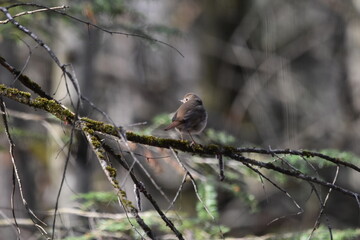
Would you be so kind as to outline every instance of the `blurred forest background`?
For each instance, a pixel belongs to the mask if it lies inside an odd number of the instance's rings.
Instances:
[[[141,35],[163,41],[174,47],[139,37],[111,34],[61,15],[50,12],[32,14],[17,18],[20,23],[28,27],[49,45],[63,63],[69,63],[79,82],[82,94],[108,115],[117,124],[128,130],[160,137],[178,138],[177,132],[163,132],[163,128],[169,120],[169,114],[177,109],[180,99],[188,92],[195,92],[202,98],[209,115],[207,129],[197,138],[202,144],[217,143],[251,147],[305,149],[324,151],[355,159],[360,153],[360,2],[356,0],[343,1],[329,0],[232,0],[219,1],[173,0],[162,1],[146,0],[78,0],[68,1],[54,0],[50,1],[0,1],[1,6],[27,2],[42,4],[50,7],[67,5],[66,13],[108,30]],[[217,173],[204,164],[211,159],[187,156],[188,165],[193,168],[201,189],[215,194],[216,203],[207,203],[216,207],[218,221],[210,226],[200,224],[210,235],[189,233],[194,225],[188,226],[187,239],[201,239],[220,238],[217,234],[222,225],[225,237],[277,234],[312,229],[319,212],[319,202],[311,193],[309,186],[294,180],[273,176],[298,202],[304,210],[303,214],[293,215],[299,211],[284,193],[260,180],[258,176],[245,169],[239,170],[230,182],[219,183]],[[69,138],[68,129],[46,113],[30,109],[13,101],[6,101],[9,112],[11,129],[16,145],[16,156],[24,186],[25,195],[32,209],[44,215],[54,206],[65,162]],[[0,24],[0,55],[64,104],[70,106],[62,73],[42,48],[10,24]],[[87,209],[105,212],[120,213],[121,209],[107,199],[103,205],[87,195],[91,200],[84,199],[80,193],[112,191],[111,185],[107,182],[83,136],[77,135],[74,144],[59,204],[60,208],[74,209],[93,201]],[[178,189],[183,177],[175,162],[156,158],[168,153],[132,146],[136,152],[148,152],[153,158],[139,158],[158,185],[172,198]],[[359,229],[359,210],[356,201],[337,192],[332,192],[321,226],[336,229]],[[0,158],[0,219],[11,219],[10,201],[12,181],[12,169],[6,136],[2,130]],[[64,212],[59,219],[59,231],[69,230],[65,236],[77,236],[87,228],[95,229],[96,219],[84,223],[83,219]],[[196,196],[190,183],[186,183],[174,208],[193,217],[198,213]],[[337,183],[356,192],[360,191],[360,174],[354,171],[341,169]],[[103,121],[108,121],[88,104],[83,104],[79,115]],[[1,67],[0,72],[1,83],[22,89],[12,75]],[[318,174],[331,182],[336,168],[320,165]],[[0,239],[14,239],[15,231],[2,224]],[[165,209],[168,204],[144,175],[144,180]],[[133,184],[129,180],[123,182],[130,199],[134,199]],[[25,218],[20,200],[16,205],[17,216]],[[25,239],[35,239],[39,236],[29,229]],[[22,7],[12,9],[13,14],[34,8]],[[127,173],[123,171],[118,174],[121,180]],[[286,216],[271,224],[271,220]],[[330,236],[326,229],[324,240]],[[5,15],[1,14],[0,20],[6,20]],[[144,212],[149,208],[144,201]],[[80,229],[72,229],[77,223]]]

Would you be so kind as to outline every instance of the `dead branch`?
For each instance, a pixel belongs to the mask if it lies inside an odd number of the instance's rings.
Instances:
[[[48,11],[55,10],[62,10],[68,8],[68,6],[64,6],[58,6],[54,7],[46,8],[37,9],[32,11],[25,11],[14,15],[13,18],[22,17],[20,16],[29,15],[36,13]],[[11,20],[7,19],[5,20],[0,21],[0,24],[7,24]]]

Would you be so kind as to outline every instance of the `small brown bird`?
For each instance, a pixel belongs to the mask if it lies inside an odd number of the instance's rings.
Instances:
[[[182,140],[182,133],[188,133],[192,140],[194,144],[195,142],[191,134],[199,134],[206,127],[207,121],[207,113],[203,105],[202,100],[198,96],[193,93],[187,93],[181,101],[183,103],[178,109],[174,115],[172,119],[172,123],[164,129],[166,131],[175,128],[179,131],[181,135]]]

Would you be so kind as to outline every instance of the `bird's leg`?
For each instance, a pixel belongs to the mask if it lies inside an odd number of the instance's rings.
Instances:
[[[191,146],[195,144],[197,144],[193,138],[190,132],[188,130],[188,133],[189,135],[192,140],[192,141],[190,145]]]

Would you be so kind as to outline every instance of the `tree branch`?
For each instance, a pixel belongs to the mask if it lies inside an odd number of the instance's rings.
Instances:
[[[268,155],[279,154],[294,155],[307,157],[316,156],[323,158],[326,161],[351,168],[360,173],[359,167],[347,162],[319,153],[307,151],[283,150],[272,150],[249,148],[237,148],[229,146],[223,146],[212,144],[204,146],[202,145],[191,145],[188,141],[160,138],[152,136],[140,135],[130,131],[126,131],[126,139],[135,143],[162,148],[171,148],[189,153],[206,156],[215,156],[220,154],[233,160],[276,171],[280,173],[327,187],[343,193],[356,199],[359,199],[359,194],[329,182],[305,174],[301,172],[287,169],[277,166],[270,162],[264,162],[243,156],[242,153],[253,153],[255,152]],[[0,84],[0,94],[15,101],[29,106],[47,111],[65,123],[77,126],[78,130],[78,124],[84,124],[86,130],[94,131],[103,134],[119,138],[119,129],[113,125],[83,117],[75,122],[75,114],[62,105],[53,100],[40,97],[32,99],[30,92],[24,92],[14,88],[9,88],[3,84]]]
[[[37,9],[32,11],[25,11],[14,15],[13,18],[15,18],[26,15],[42,12],[52,10],[62,10],[68,8],[68,6],[64,6],[64,5],[62,6],[58,6],[54,7],[46,8]],[[6,24],[11,20],[7,19],[5,20],[0,21],[0,24]]]
[[[139,225],[145,232],[150,239],[155,239],[152,231],[150,228],[143,220],[139,215],[138,210],[134,206],[131,201],[127,199],[127,195],[125,191],[121,189],[120,185],[116,179],[116,175],[117,173],[116,169],[111,166],[110,162],[106,161],[105,154],[104,156],[105,151],[100,141],[101,141],[94,133],[93,131],[89,131],[89,129],[85,129],[88,127],[83,127],[83,131],[97,158],[103,171],[105,174],[108,180],[116,191],[117,196],[120,204],[124,209],[125,212],[130,212],[133,216]],[[137,230],[134,228],[135,232]]]
[[[21,3],[17,4],[14,4],[10,6],[6,7],[5,6],[2,10],[0,7],[0,10],[4,12],[7,18],[6,23],[11,22],[16,16],[17,18],[19,14],[13,16],[9,15],[6,15],[7,10],[14,7],[23,6],[29,6],[41,8],[43,9],[38,9],[37,11],[44,9],[51,11],[69,18],[75,21],[82,23],[100,30],[109,34],[123,35],[129,37],[129,36],[134,37],[140,38],[157,43],[162,44],[172,49],[177,52],[180,56],[184,57],[184,56],[179,49],[168,43],[151,37],[145,34],[133,33],[124,32],[116,31],[112,31],[88,21],[83,20],[66,13],[66,12],[59,10],[68,8],[68,6],[54,7],[50,8],[45,6],[34,3]]]

